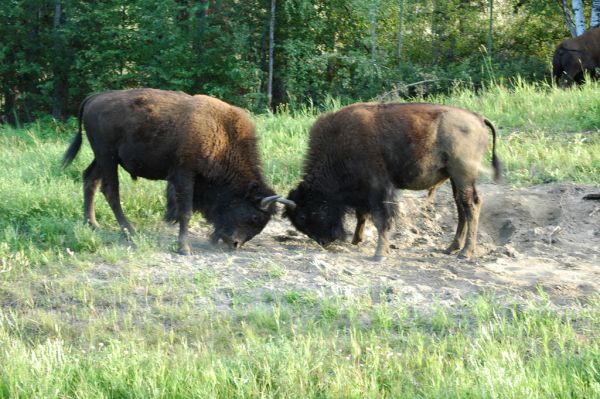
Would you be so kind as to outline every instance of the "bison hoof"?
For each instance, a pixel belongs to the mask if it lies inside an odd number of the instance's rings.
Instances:
[[[136,235],[135,230],[131,227],[122,227],[121,230],[125,237],[129,240]]]
[[[93,221],[95,222],[90,221],[86,221],[87,225],[91,228],[95,230],[99,229],[100,227],[100,226],[97,222]]]
[[[458,259],[461,260],[467,260],[471,258],[473,254],[473,251],[463,251],[465,250],[461,251],[459,255],[458,254]]]
[[[384,261],[387,257],[388,256],[380,255],[375,255],[370,259],[375,262],[380,262]]]
[[[187,256],[192,254],[191,250],[189,246],[185,246],[187,247],[181,247],[179,250],[179,254],[182,255]]]
[[[452,255],[458,253],[460,250],[460,248],[453,244],[443,251],[444,253],[448,255]]]

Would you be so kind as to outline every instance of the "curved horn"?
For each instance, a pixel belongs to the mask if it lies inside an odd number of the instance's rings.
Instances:
[[[294,201],[284,198],[278,198],[276,201],[285,205],[289,207],[293,210],[297,207],[296,203]]]
[[[269,196],[262,199],[260,203],[260,209],[265,210],[267,210],[270,205],[276,201],[281,198],[281,195],[271,195],[273,196]]]

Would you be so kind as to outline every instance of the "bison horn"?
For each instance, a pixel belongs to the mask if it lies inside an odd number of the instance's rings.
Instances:
[[[267,210],[270,205],[282,197],[279,195],[271,195],[273,196],[269,196],[262,199],[260,203],[260,208],[263,210]]]
[[[292,210],[296,208],[297,204],[293,201],[285,198],[278,198],[276,201],[290,207]]]
[[[296,203],[293,201],[284,198],[283,199],[281,195],[272,195],[274,196],[269,196],[262,199],[260,203],[260,208],[263,210],[267,210],[267,209],[272,203],[277,202],[281,203],[290,207],[293,209],[296,208]]]

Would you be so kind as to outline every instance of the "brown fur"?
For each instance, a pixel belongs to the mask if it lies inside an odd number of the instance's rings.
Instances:
[[[198,207],[209,221],[215,224],[216,231],[213,240],[221,238],[229,244],[240,245],[263,228],[274,209],[264,212],[257,208],[261,199],[274,193],[264,182],[260,168],[253,124],[244,111],[214,98],[202,95],[191,96],[184,93],[151,89],[135,89],[100,93],[88,97],[82,102],[79,115],[79,132],[65,155],[63,165],[69,164],[77,153],[81,144],[81,126],[83,122],[95,158],[84,174],[84,210],[86,222],[97,226],[93,202],[96,189],[102,181],[102,189],[121,227],[132,234],[133,229],[124,215],[120,205],[117,170],[119,164],[135,178],[139,176],[150,179],[168,180],[174,191],[174,199],[180,226],[179,244],[183,253],[191,252],[187,236],[187,225],[197,198],[201,197]],[[247,224],[245,218],[255,219],[256,225],[240,230],[240,224]],[[234,213],[233,202],[238,207]]]
[[[481,202],[474,185],[481,162],[487,150],[488,140],[487,126],[492,129],[494,140],[492,159],[496,178],[500,177],[499,162],[495,153],[495,129],[490,121],[483,117],[463,109],[431,104],[383,104],[359,103],[321,116],[311,128],[308,154],[305,162],[303,182],[287,197],[297,203],[297,208],[286,207],[286,215],[296,227],[324,245],[342,236],[341,215],[350,209],[354,209],[358,220],[353,243],[362,241],[365,220],[372,219],[380,235],[375,256],[381,259],[388,251],[388,235],[395,210],[394,188],[422,190],[436,187],[447,179],[451,179],[459,217],[457,232],[448,252],[461,251],[462,256],[471,256],[475,248],[479,213]]]
[[[557,85],[563,76],[570,82],[576,82],[578,85],[584,82],[586,72],[592,79],[596,77],[595,69],[600,66],[600,27],[586,31],[578,37],[567,39],[562,42],[556,47],[553,58],[553,76]]]

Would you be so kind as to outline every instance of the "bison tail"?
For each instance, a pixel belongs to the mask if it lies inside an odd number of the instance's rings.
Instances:
[[[85,105],[87,102],[93,95],[83,100],[79,108],[78,115],[78,131],[72,141],[69,147],[64,155],[62,163],[62,169],[66,168],[73,160],[76,156],[80,149],[82,142],[82,118]]]
[[[62,162],[62,169],[66,168],[73,160],[77,154],[81,146],[82,142],[82,137],[81,126],[79,131],[74,138],[69,147],[64,155]]]
[[[496,138],[497,134],[496,129],[492,122],[486,118],[482,119],[486,125],[491,129],[493,137],[492,152],[492,164],[494,171],[494,181],[501,182],[502,178],[502,172],[501,163],[496,153]]]

